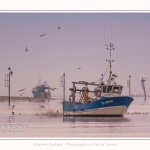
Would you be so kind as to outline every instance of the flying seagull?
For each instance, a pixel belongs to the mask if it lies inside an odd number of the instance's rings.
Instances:
[[[28,52],[27,46],[26,48],[26,52]]]
[[[44,34],[40,35],[40,38],[42,36],[49,35],[47,34]]]
[[[18,92],[21,91],[25,90],[25,87],[24,89],[18,90]]]
[[[61,27],[58,27],[59,30]]]
[[[54,91],[54,90],[58,88],[49,88]]]

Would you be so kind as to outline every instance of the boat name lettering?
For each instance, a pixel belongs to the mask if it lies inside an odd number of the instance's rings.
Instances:
[[[101,102],[102,105],[110,103],[113,103],[113,100],[108,100],[110,101]]]

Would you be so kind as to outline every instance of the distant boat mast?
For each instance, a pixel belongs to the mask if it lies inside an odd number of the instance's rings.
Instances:
[[[60,86],[63,87],[63,99],[65,102],[65,74],[64,72],[63,76],[60,77]]]

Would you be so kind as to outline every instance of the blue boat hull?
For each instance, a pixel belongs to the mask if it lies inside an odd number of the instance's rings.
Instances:
[[[68,101],[63,101],[63,112],[64,116],[123,116],[132,102],[133,100],[133,98],[126,96],[121,96],[117,97],[102,97],[98,100],[86,103],[75,103]]]
[[[35,98],[39,98],[40,97],[39,92],[35,91],[32,91],[34,99]]]

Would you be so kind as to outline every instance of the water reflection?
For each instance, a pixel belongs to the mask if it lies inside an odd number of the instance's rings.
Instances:
[[[121,117],[79,117],[65,116],[67,117],[63,117],[63,122],[130,122],[130,119],[129,118]]]
[[[146,101],[146,97],[144,97],[144,100],[142,104],[140,105],[144,105]]]

